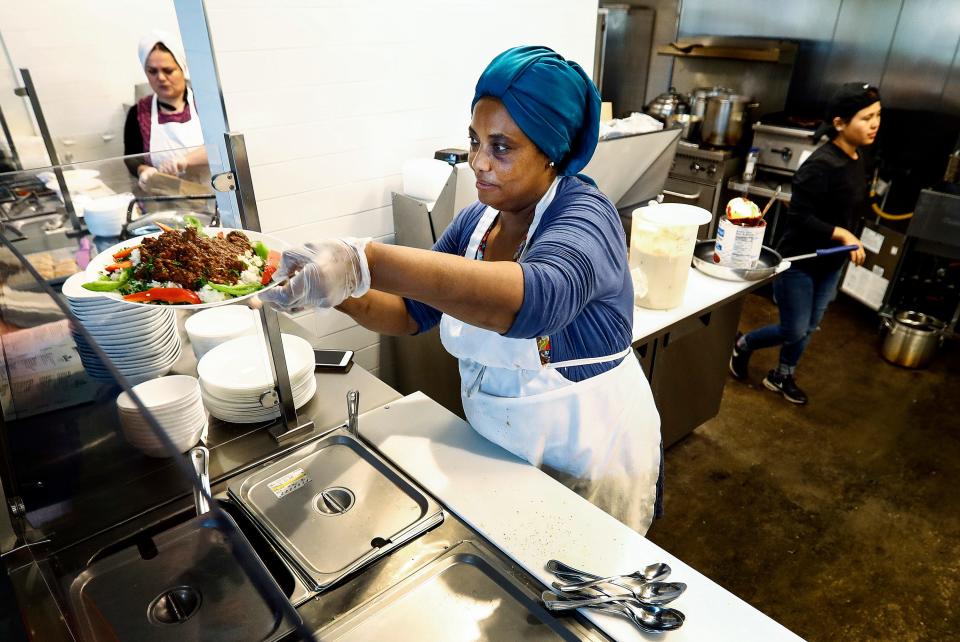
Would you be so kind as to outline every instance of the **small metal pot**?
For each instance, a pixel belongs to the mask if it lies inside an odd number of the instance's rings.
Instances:
[[[935,318],[919,312],[911,311],[900,311],[892,319],[886,318],[882,321],[887,330],[881,349],[881,354],[886,361],[908,368],[923,368],[927,366],[944,340],[945,323]]]
[[[681,128],[681,138],[690,141],[694,140],[699,130],[699,125],[701,118],[692,114],[673,114],[666,118],[666,128],[678,126]]]

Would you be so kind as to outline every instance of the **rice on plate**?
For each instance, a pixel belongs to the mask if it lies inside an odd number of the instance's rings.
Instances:
[[[166,229],[161,233],[122,242],[95,257],[86,270],[93,279],[82,287],[129,303],[145,305],[173,305],[192,307],[211,307],[246,298],[274,285],[272,278],[279,264],[280,252],[267,246],[266,239],[274,247],[287,245],[257,232],[192,226],[182,230]]]

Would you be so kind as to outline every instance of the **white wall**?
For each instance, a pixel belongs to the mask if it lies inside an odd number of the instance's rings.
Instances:
[[[493,56],[508,47],[524,44],[545,44],[592,70],[597,1],[582,0],[368,0],[204,0],[230,129],[245,135],[263,231],[294,242],[339,235],[368,236],[392,242],[391,191],[401,189],[400,163],[412,157],[431,157],[435,149],[465,146],[470,104],[476,79]],[[302,319],[327,346],[355,349],[358,364],[377,372],[379,338],[334,310]],[[195,45],[183,25],[188,60]]]
[[[3,0],[0,4],[0,32],[12,66],[0,65],[2,98],[0,102],[14,132],[19,136],[37,135],[24,103],[26,99],[16,98],[6,88],[20,84],[19,67],[30,70],[48,126],[60,152],[72,151],[76,161],[121,156],[125,105],[133,104],[134,85],[147,82],[136,53],[139,40],[155,28],[177,34],[178,30],[173,0],[97,0],[78,2],[74,0]],[[116,135],[112,141],[104,142],[101,137],[105,134]],[[76,141],[72,147],[63,147],[63,139]]]

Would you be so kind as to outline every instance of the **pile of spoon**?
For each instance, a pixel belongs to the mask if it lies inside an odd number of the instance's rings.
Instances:
[[[686,589],[686,583],[665,581],[672,570],[666,563],[656,563],[629,574],[603,577],[582,571],[556,560],[550,560],[546,565],[546,569],[557,577],[558,581],[552,583],[553,591],[547,590],[542,593],[541,598],[546,608],[552,611],[563,611],[587,608],[622,616],[629,619],[639,630],[650,633],[658,633],[677,629],[683,624],[685,617],[683,613],[666,605],[679,597]]]

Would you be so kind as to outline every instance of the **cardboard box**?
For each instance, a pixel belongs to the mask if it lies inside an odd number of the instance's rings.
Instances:
[[[146,187],[148,192],[154,196],[167,195],[184,195],[188,196],[203,195],[207,195],[212,193],[212,188],[196,182],[181,179],[175,176],[158,172],[148,177],[146,181]]]

